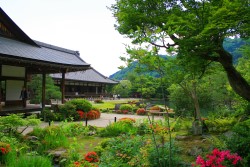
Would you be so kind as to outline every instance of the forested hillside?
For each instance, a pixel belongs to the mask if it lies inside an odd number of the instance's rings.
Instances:
[[[224,42],[223,44],[225,49],[232,54],[233,54],[234,57],[233,58],[234,63],[237,63],[237,59],[242,56],[241,55],[238,51],[239,48],[246,43],[246,41],[242,39],[238,38],[235,39],[227,38]],[[117,80],[121,80],[125,79],[127,75],[131,72],[133,72],[136,66],[137,66],[137,62],[133,62],[130,66],[120,70],[113,74],[109,76],[109,78]],[[158,77],[158,75],[157,73],[152,71],[153,72],[148,72],[145,74],[149,74],[149,75],[154,77]]]

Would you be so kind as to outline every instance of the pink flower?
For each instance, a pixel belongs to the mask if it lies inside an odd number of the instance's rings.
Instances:
[[[240,160],[241,162],[242,158],[236,154],[230,154],[230,150],[220,151],[218,149],[214,149],[211,154],[209,154],[206,156],[207,160],[205,160],[199,155],[196,160],[196,164],[192,164],[192,166],[196,166],[198,165],[200,167],[227,167],[223,165],[223,161],[224,163],[225,161],[234,164],[232,165],[236,165]]]

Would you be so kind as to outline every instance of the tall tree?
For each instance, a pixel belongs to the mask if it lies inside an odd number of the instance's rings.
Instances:
[[[205,71],[209,63],[213,62],[219,62],[223,67],[227,75],[230,84],[235,92],[248,101],[250,101],[250,85],[240,73],[236,69],[233,65],[232,55],[223,48],[223,42],[225,38],[235,36],[243,38],[249,38],[250,32],[250,4],[249,0],[116,0],[116,4],[113,4],[110,9],[113,13],[117,21],[116,29],[122,34],[134,40],[133,43],[147,43],[160,48],[170,50],[176,49],[179,58],[186,59],[187,63],[198,65]]]

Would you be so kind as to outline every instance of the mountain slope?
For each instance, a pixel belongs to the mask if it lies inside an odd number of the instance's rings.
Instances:
[[[239,59],[242,55],[239,53],[238,49],[243,45],[246,44],[246,41],[242,39],[238,38],[232,39],[230,38],[226,38],[223,44],[223,47],[229,52],[233,55],[233,62],[236,63],[237,63],[238,57]],[[117,80],[121,80],[125,78],[131,72],[133,72],[137,64],[137,62],[133,62],[130,66],[118,71],[115,73],[109,76],[109,78]],[[145,74],[148,74],[152,76],[156,76],[157,78],[157,73],[153,72],[148,72]]]

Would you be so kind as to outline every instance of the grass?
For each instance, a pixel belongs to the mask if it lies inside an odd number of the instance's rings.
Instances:
[[[96,103],[92,102],[93,107],[95,107],[99,109],[108,109],[106,108],[110,109],[114,109],[115,108],[115,104],[128,103],[128,101],[132,101],[129,99],[123,99],[119,100],[109,100],[105,101],[104,99],[104,103]]]
[[[77,149],[79,153],[83,155],[90,151],[94,151],[94,148],[100,143],[107,138],[96,137],[90,136],[81,136],[83,137],[71,138],[69,139],[72,143],[76,141],[77,141]]]

